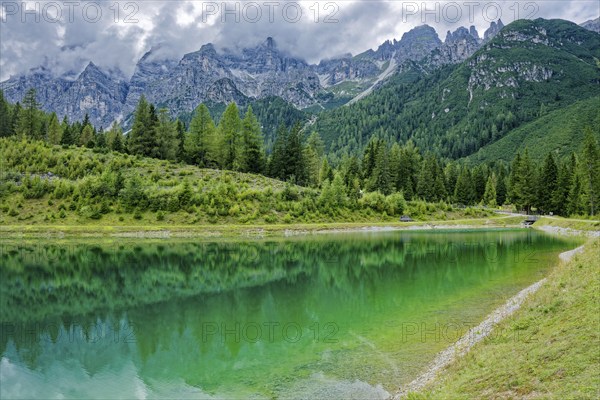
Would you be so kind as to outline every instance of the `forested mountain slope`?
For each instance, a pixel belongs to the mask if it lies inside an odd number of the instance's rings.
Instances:
[[[327,147],[334,157],[362,150],[373,135],[391,141],[405,141],[411,139],[421,148],[430,150],[442,156],[458,158],[472,154],[482,147],[497,141],[512,130],[544,115],[600,93],[600,36],[566,20],[518,20],[508,25],[491,41],[462,63],[436,69],[425,62],[404,64],[401,72],[373,94],[354,104],[321,114],[313,128],[321,134]]]

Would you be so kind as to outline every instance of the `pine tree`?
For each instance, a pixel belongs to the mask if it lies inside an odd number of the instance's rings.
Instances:
[[[573,181],[571,186],[567,200],[567,215],[581,215],[585,213],[585,205],[582,196],[582,185],[581,178],[579,173],[574,173],[573,177]]]
[[[558,179],[558,169],[552,153],[549,153],[546,158],[538,179],[537,196],[537,200],[536,202],[539,209],[546,213],[550,212],[554,213],[557,211],[554,206],[553,198],[557,189]]]
[[[373,187],[370,188],[370,191],[379,191],[385,195],[389,195],[393,190],[393,183],[391,177],[389,165],[389,155],[386,146],[382,144],[377,152],[375,167],[372,173],[372,179],[374,183]]]
[[[307,185],[313,187],[318,187],[320,183],[319,177],[319,173],[321,165],[321,161],[324,155],[324,144],[321,138],[317,132],[313,131],[308,138],[304,151],[304,157],[306,165],[307,174]],[[347,176],[343,176],[346,183]]]
[[[264,170],[264,153],[262,131],[259,123],[252,110],[252,106],[249,106],[244,118],[242,121],[242,141],[241,170],[245,172],[260,173]]]
[[[435,190],[440,188],[436,186],[436,181],[437,169],[435,155],[428,153],[421,164],[421,169],[418,176],[417,187],[417,195],[422,199],[428,202],[433,202],[438,200],[438,195]]]
[[[304,185],[306,181],[306,173],[305,164],[303,156],[304,155],[302,139],[302,135],[300,123],[296,123],[289,132],[285,148],[285,165],[284,163],[285,171],[285,180],[291,179],[294,182],[300,185]]]
[[[135,112],[133,125],[128,135],[127,146],[130,154],[152,157],[158,157],[160,152],[155,130],[155,126],[157,117],[153,111],[154,107],[150,105],[142,94],[139,101]]]
[[[86,124],[83,129],[81,134],[79,138],[79,145],[82,146],[90,148],[94,147],[95,143],[94,142],[94,136],[93,129],[90,124]]]
[[[176,124],[176,128],[178,141],[177,160],[181,162],[181,161],[185,161],[185,145],[184,147],[185,139],[185,127],[183,122],[179,119],[177,119]]]
[[[47,135],[49,144],[57,145],[61,143],[62,137],[63,131],[62,133],[62,128],[58,121],[57,115],[53,112],[50,117],[50,121],[48,125],[48,130]]]
[[[184,148],[187,162],[196,165],[207,167],[214,167],[218,166],[219,157],[216,153],[216,128],[206,105],[200,104],[196,109],[194,115],[190,124],[189,131],[184,140]]]
[[[467,206],[475,204],[475,196],[476,198],[475,190],[471,174],[469,169],[463,166],[458,176],[454,194],[455,201],[459,204]]]
[[[584,142],[581,160],[582,182],[585,192],[586,203],[587,203],[590,215],[594,216],[598,212],[598,208],[600,197],[600,152],[598,148],[598,144],[590,129],[587,128]]]
[[[68,118],[66,115],[63,118],[61,125],[62,133],[62,135],[60,144],[67,146],[69,146],[75,143],[72,132],[72,128],[69,123]]]
[[[553,208],[558,214],[564,216],[568,215],[568,197],[570,189],[572,182],[572,176],[571,172],[567,163],[562,163],[560,168],[558,172],[557,187],[553,194],[552,200]]]
[[[506,171],[505,167],[502,165],[498,167],[496,190],[496,197],[498,205],[504,205],[506,201],[507,195],[507,182]]]
[[[223,114],[219,126],[219,133],[221,141],[221,148],[222,152],[221,165],[224,169],[240,170],[242,166],[241,135],[241,122],[237,105],[234,103],[230,103]]]
[[[22,112],[22,107],[20,103],[21,102],[17,102],[12,109],[11,118],[10,118],[12,126],[11,127],[11,135],[9,136],[17,135],[18,131],[19,119]]]
[[[484,194],[487,180],[485,172],[483,166],[478,166],[473,169],[472,174],[473,183],[475,190],[475,203],[479,203],[482,199]]]
[[[413,198],[416,190],[417,178],[417,174],[419,170],[421,157],[418,149],[414,145],[412,141],[408,141],[402,148],[397,175],[397,182],[396,186],[398,191],[402,191],[405,199],[410,200]]]
[[[489,207],[497,207],[497,194],[496,190],[497,184],[496,174],[492,172],[488,178],[486,185],[484,194],[482,200],[483,204]]]
[[[159,110],[158,121],[154,129],[157,137],[159,149],[159,158],[166,160],[176,161],[179,146],[176,127],[175,123],[170,119],[167,109],[164,108]]]
[[[2,90],[0,88],[0,137],[5,137],[12,136],[13,131],[12,130],[12,116],[9,107],[9,105],[5,98]]]
[[[124,144],[123,133],[119,125],[115,121],[111,127],[111,128],[107,134],[107,144],[108,148],[114,151],[119,152],[123,152],[124,148]]]
[[[331,182],[333,180],[334,176],[333,171],[328,162],[327,158],[323,158],[322,165],[321,163],[320,174],[319,172],[320,177],[319,179],[321,183],[322,183],[328,180]]]
[[[509,193],[510,201],[519,209],[523,209],[529,213],[531,206],[535,203],[537,182],[534,166],[529,156],[527,148],[522,158],[519,153],[518,153],[513,162],[509,179]]]
[[[277,178],[281,180],[285,180],[285,175],[286,153],[285,155],[287,145],[288,131],[284,124],[280,124],[277,130],[276,137],[273,147],[272,153],[270,159],[269,166],[268,170],[271,177]]]
[[[16,132],[19,137],[28,137],[34,139],[41,139],[42,135],[40,131],[41,127],[41,123],[38,112],[39,105],[36,98],[36,91],[32,88],[27,91],[23,99],[23,107],[19,115],[17,131]]]

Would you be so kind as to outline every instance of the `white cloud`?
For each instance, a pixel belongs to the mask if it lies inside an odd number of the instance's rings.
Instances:
[[[131,75],[137,61],[149,48],[160,44],[163,57],[179,58],[209,42],[221,47],[237,48],[255,45],[271,35],[283,50],[312,62],[349,52],[356,54],[370,48],[375,48],[386,39],[400,38],[404,32],[424,23],[434,26],[443,41],[447,30],[453,30],[462,25],[475,25],[481,35],[489,25],[490,17],[501,16],[505,23],[513,22],[517,8],[520,15],[536,17],[569,19],[579,23],[598,16],[600,11],[596,0],[560,1],[483,1],[470,8],[464,2],[402,1],[259,1],[228,2],[225,14],[221,1],[194,1],[172,2],[149,1],[117,2],[82,2],[71,8],[63,1],[27,1],[27,9],[38,10],[37,15],[22,12],[21,2],[2,2],[0,30],[0,81],[40,65],[50,67],[56,74],[82,70],[90,59],[103,68],[119,68],[127,75]],[[60,5],[61,21],[56,23],[56,4]],[[460,15],[456,13],[455,3],[462,5]],[[496,14],[496,5],[500,5],[500,14]],[[99,9],[101,17],[95,20]],[[537,9],[530,8],[533,3]]]

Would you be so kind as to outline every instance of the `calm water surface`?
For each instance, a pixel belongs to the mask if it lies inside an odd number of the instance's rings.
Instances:
[[[282,239],[206,241],[200,240],[157,240],[3,241],[0,256],[0,394],[2,398],[288,398],[340,397],[369,398],[383,397],[416,376],[440,351],[519,290],[540,279],[557,260],[558,253],[575,247],[578,243],[529,230],[463,232],[369,232],[315,235]]]

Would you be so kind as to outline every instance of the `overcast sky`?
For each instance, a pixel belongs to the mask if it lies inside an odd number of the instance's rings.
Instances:
[[[238,48],[255,45],[272,35],[282,50],[313,63],[349,52],[355,54],[377,46],[387,39],[400,39],[403,33],[424,23],[434,26],[443,41],[447,30],[475,24],[481,36],[492,20],[501,18],[506,25],[519,17],[564,18],[578,23],[598,17],[600,4],[597,0],[491,1],[373,1],[288,1],[266,0],[229,2],[215,1],[137,1],[117,0],[88,2],[38,1],[1,1],[0,16],[0,81],[43,64],[57,74],[72,72],[77,75],[90,60],[105,70],[121,70],[127,78],[131,75],[139,58],[150,48],[160,46],[158,56],[179,59],[186,53],[198,50],[202,44],[211,42],[220,47]]]

